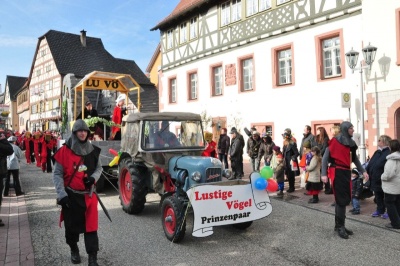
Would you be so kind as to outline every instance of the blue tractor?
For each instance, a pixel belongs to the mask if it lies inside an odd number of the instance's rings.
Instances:
[[[118,174],[120,199],[123,210],[130,214],[138,214],[144,209],[147,193],[158,193],[161,197],[161,220],[166,237],[173,242],[178,242],[183,239],[186,229],[185,213],[189,202],[186,192],[195,185],[222,181],[223,177],[229,178],[231,174],[229,169],[224,170],[220,161],[215,158],[200,156],[205,148],[201,117],[199,114],[174,112],[165,112],[163,113],[134,113],[124,117],[121,130],[122,135]]]

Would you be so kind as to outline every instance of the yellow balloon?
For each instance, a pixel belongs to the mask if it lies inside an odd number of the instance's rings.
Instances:
[[[113,165],[118,164],[119,160],[119,156],[115,156],[114,158],[109,164],[110,167],[115,166]]]

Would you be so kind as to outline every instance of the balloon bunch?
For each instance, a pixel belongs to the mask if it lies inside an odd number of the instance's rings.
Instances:
[[[109,153],[115,156],[111,162],[109,164],[110,168],[111,167],[115,165],[118,164],[121,154],[121,152],[118,152],[113,149],[110,148],[109,151]]]
[[[260,176],[255,181],[254,185],[256,189],[261,190],[266,190],[269,192],[274,192],[278,189],[278,185],[275,179],[272,178],[273,174],[273,169],[269,166],[265,166],[261,169],[260,173],[253,173]]]

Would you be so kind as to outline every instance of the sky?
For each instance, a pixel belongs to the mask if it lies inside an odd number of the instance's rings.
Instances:
[[[88,37],[101,38],[105,49],[116,58],[132,60],[145,72],[150,61],[160,40],[160,31],[149,31],[159,22],[171,13],[181,0],[39,0],[0,0],[0,75],[1,93],[4,89],[7,75],[15,76],[28,77],[33,60],[38,38],[51,29],[69,33],[78,34],[84,29]]]

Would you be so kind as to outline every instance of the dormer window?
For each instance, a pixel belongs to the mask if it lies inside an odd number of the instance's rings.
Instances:
[[[167,49],[169,49],[173,48],[173,29],[171,29],[167,31],[167,40],[166,40],[167,42],[166,47],[167,45]]]
[[[197,17],[190,19],[190,39],[194,39],[197,38],[197,33],[198,29],[197,22]]]
[[[223,26],[227,25],[232,22],[235,22],[241,20],[242,14],[242,9],[241,0],[232,0],[221,4],[221,26]]]
[[[187,28],[186,23],[187,22],[183,23],[180,26],[180,37],[179,41],[180,39],[180,44],[185,43],[187,40]]]

